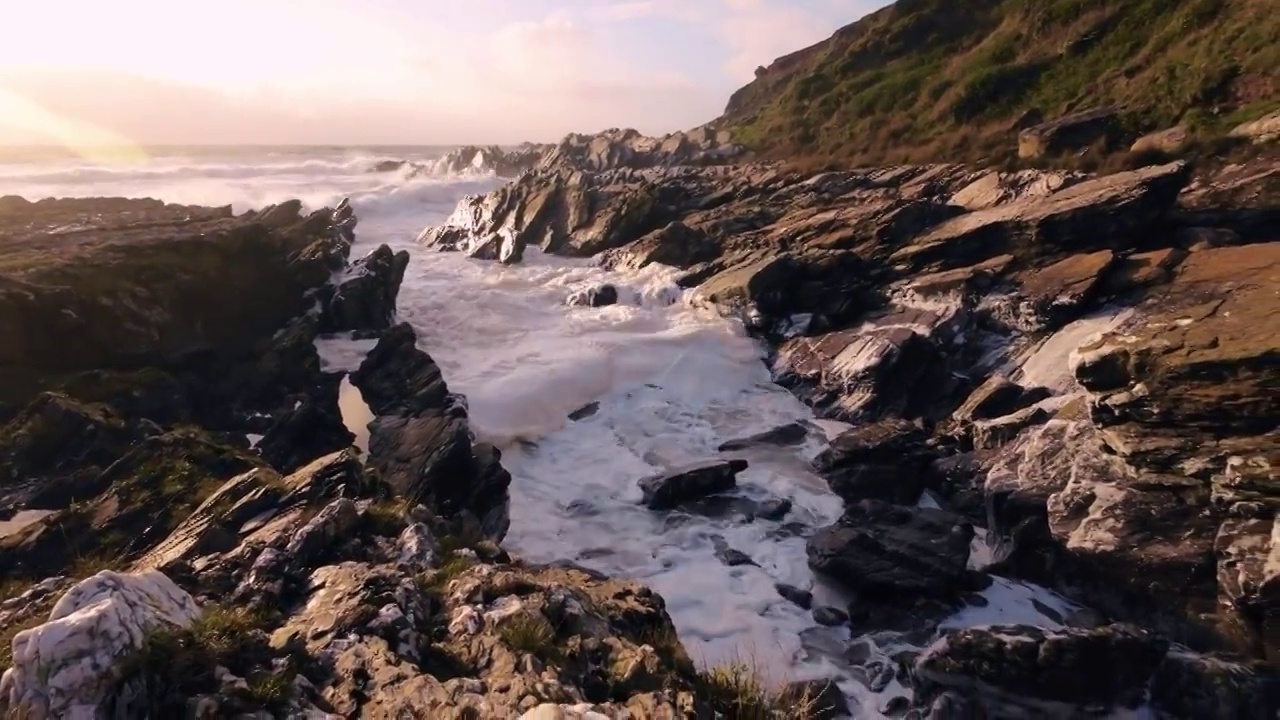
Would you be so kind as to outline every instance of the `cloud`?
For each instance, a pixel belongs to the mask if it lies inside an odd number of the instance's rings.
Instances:
[[[548,141],[567,133],[627,125],[653,134],[691,127],[716,117],[730,93],[752,77],[753,68],[822,38],[854,17],[863,0],[705,0],[476,0],[430,8],[405,0],[359,5],[353,0],[326,0],[322,10],[280,0],[189,0],[204,31],[196,36],[171,31],[182,15],[162,0],[116,0],[137,12],[105,12],[87,0],[46,0],[19,13],[29,31],[0,49],[0,88],[7,73],[11,90],[77,127],[93,127],[143,143],[434,143]],[[59,15],[72,5],[84,5],[93,28],[69,39],[60,34]],[[17,128],[0,117],[0,143],[30,140],[40,127]]]
[[[642,0],[643,1],[613,3],[605,7],[602,14],[607,19],[613,21],[623,21],[655,16],[663,11],[662,3],[651,0]]]

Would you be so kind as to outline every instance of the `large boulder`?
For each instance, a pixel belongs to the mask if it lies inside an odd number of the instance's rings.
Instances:
[[[955,631],[936,641],[915,660],[914,668],[918,683],[927,689],[951,689],[978,702],[988,714],[998,715],[1004,706],[1020,706],[1037,717],[1075,717],[1086,708],[1136,708],[1145,698],[1147,686],[1164,659],[1169,642],[1133,626],[1113,625],[1090,629],[1049,630],[1027,626],[978,628]]]
[[[972,587],[967,568],[974,531],[972,525],[959,516],[940,510],[902,506],[867,500],[851,507],[837,524],[822,529],[807,542],[808,563],[812,569],[857,592],[859,599],[878,602],[907,602],[922,597],[952,599]]]
[[[694,502],[715,494],[729,491],[736,487],[736,475],[746,469],[749,464],[744,459],[708,461],[643,478],[638,481],[643,497],[643,503],[652,510],[671,510],[688,503]]]
[[[55,605],[46,623],[18,634],[13,640],[13,665],[0,679],[0,711],[11,717],[36,718],[93,717],[115,682],[113,668],[125,657],[140,647],[150,632],[160,629],[189,627],[201,614],[192,597],[158,571],[127,575],[104,570],[71,588]]]
[[[351,446],[355,436],[344,422],[338,403],[340,377],[333,376],[326,388],[295,402],[294,406],[283,411],[266,431],[256,447],[261,457],[282,473],[290,473],[319,457]]]
[[[961,400],[964,387],[948,363],[948,351],[970,322],[967,311],[946,305],[938,308],[892,307],[848,329],[807,337],[798,335],[781,343],[771,365],[778,381],[814,406],[817,410],[839,419],[856,423],[891,417],[942,419]]]
[[[928,436],[920,426],[899,419],[888,419],[859,426],[840,435],[814,461],[815,468],[824,476],[834,492],[850,504],[872,499],[901,504],[915,504],[930,481],[930,466],[937,455],[926,444]]]
[[[1021,130],[1018,137],[1018,153],[1020,158],[1037,158],[1067,151],[1083,149],[1100,141],[1111,139],[1119,130],[1120,125],[1117,108],[1106,107],[1072,114]]]
[[[1190,174],[1185,163],[1178,162],[1100,177],[1074,184],[1042,198],[1030,198],[969,213],[934,227],[893,255],[893,260],[911,271],[954,268],[970,265],[1013,251],[1033,257],[1069,250],[1075,252],[1128,248],[1145,240],[1144,233],[1169,213]]]

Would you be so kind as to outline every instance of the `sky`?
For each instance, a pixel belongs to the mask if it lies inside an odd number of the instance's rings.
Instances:
[[[0,144],[432,144],[548,142],[571,132],[592,132],[611,127],[633,127],[652,135],[694,127],[718,116],[732,91],[752,80],[755,67],[828,37],[836,29],[887,3],[883,0],[111,0],[10,0],[0,52]]]

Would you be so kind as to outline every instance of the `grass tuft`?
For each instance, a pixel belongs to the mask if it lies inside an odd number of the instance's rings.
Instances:
[[[476,560],[465,555],[451,555],[445,559],[439,568],[418,575],[418,587],[425,594],[442,595],[447,591],[449,583],[476,565]]]
[[[393,537],[398,535],[410,524],[409,515],[412,505],[408,500],[402,499],[378,501],[369,506],[365,514],[365,521],[373,534],[385,537]]]
[[[549,662],[559,661],[561,653],[556,643],[557,635],[550,622],[540,615],[522,613],[503,620],[497,629],[497,633],[502,642],[517,652],[529,654]]]
[[[122,663],[121,681],[144,691],[143,701],[152,717],[169,717],[183,710],[186,698],[221,691],[215,672],[218,667],[225,667],[233,674],[246,679],[249,687],[237,696],[243,711],[266,710],[277,713],[285,711],[292,691],[293,672],[278,674],[271,671],[273,655],[264,632],[269,620],[264,614],[241,608],[210,607],[189,629],[164,628],[154,631],[145,638],[142,646]]]
[[[720,716],[728,720],[814,720],[818,717],[817,700],[806,692],[798,695],[773,687],[765,681],[756,663],[748,661],[732,661],[700,671],[696,677],[695,690],[699,700]]]

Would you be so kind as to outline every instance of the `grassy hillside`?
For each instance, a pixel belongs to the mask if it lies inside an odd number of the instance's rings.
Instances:
[[[1015,151],[1012,126],[1030,110],[1049,118],[1110,104],[1123,108],[1122,124],[1131,135],[1183,123],[1199,137],[1218,136],[1237,124],[1280,107],[1280,0],[899,0],[895,4],[842,29],[822,43],[777,60],[732,97],[719,125],[732,130],[738,141],[771,157],[828,158],[843,162],[1000,159]]]

